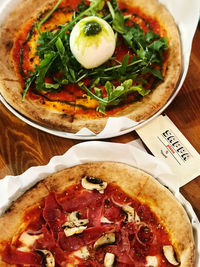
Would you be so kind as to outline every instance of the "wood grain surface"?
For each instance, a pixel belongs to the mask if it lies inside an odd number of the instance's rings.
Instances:
[[[17,175],[22,173],[30,167],[47,164],[51,158],[56,155],[61,155],[74,145],[82,141],[79,141],[62,138],[45,133],[28,125],[16,117],[0,102],[0,127],[1,131],[0,138],[0,179],[7,175]],[[193,42],[192,50],[189,68],[187,76],[183,86],[181,90],[171,105],[167,109],[165,112],[176,125],[198,152],[200,153],[200,27],[198,27]],[[182,194],[190,201],[199,218],[200,218],[200,176],[183,187],[181,189]],[[115,142],[126,143],[139,137],[135,132],[131,132],[131,133],[121,136],[105,140]]]

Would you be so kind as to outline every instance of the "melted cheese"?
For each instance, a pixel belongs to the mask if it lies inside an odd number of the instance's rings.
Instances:
[[[146,258],[146,262],[147,262],[145,266],[146,267],[158,267],[158,260],[156,256],[147,256]]]
[[[26,232],[23,232],[19,239],[19,240],[22,244],[22,245],[19,249],[19,250],[24,251],[29,251],[30,249],[33,245],[36,240],[42,237],[42,234],[38,235],[31,235]]]
[[[81,249],[74,252],[74,255],[80,258],[82,258],[87,259],[90,255],[88,250],[86,246],[82,247]]]

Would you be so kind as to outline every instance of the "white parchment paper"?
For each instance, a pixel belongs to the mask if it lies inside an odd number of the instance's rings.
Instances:
[[[50,129],[33,122],[26,118],[15,110],[0,96],[0,99],[5,106],[16,116],[30,125],[41,130],[57,136],[60,136],[66,138],[86,140],[90,140],[108,138],[126,133],[132,131],[148,122],[163,112],[166,108],[173,100],[181,88],[186,76],[189,64],[192,42],[193,38],[197,25],[200,13],[200,0],[190,0],[185,1],[181,0],[160,0],[161,3],[165,5],[167,9],[171,12],[176,22],[180,32],[182,45],[183,65],[183,70],[181,78],[177,87],[174,93],[168,101],[166,105],[148,120],[142,121],[138,123],[125,117],[109,118],[109,119],[105,128],[103,131],[96,135],[88,129],[84,128],[76,134],[72,134],[67,132],[59,131]],[[0,0],[0,25],[6,17],[10,12],[21,0]]]
[[[198,254],[196,267],[200,266],[199,253],[200,255],[200,224],[191,206],[179,192],[179,184],[178,177],[175,176],[167,165],[162,161],[152,156],[146,152],[140,141],[134,141],[127,144],[112,143],[96,141],[92,141],[88,142],[84,142],[74,146],[63,155],[53,157],[46,166],[32,167],[19,176],[6,176],[4,179],[0,180],[0,213],[3,213],[9,205],[26,191],[39,181],[55,172],[56,172],[65,168],[88,162],[99,161],[112,161],[125,163],[143,170],[153,176],[164,185],[167,186],[177,199],[184,207],[189,217],[194,230],[195,240]]]

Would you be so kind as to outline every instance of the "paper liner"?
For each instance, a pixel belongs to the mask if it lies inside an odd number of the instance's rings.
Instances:
[[[177,177],[173,174],[168,166],[163,162],[152,156],[146,152],[140,141],[134,141],[127,144],[112,143],[96,141],[89,142],[85,142],[74,146],[63,155],[53,157],[46,166],[32,167],[19,176],[6,176],[4,179],[0,180],[0,213],[3,213],[10,204],[36,183],[53,173],[69,167],[88,162],[101,161],[112,161],[125,163],[140,169],[148,173],[153,176],[164,185],[168,187],[170,191],[174,194],[178,201],[182,204],[189,216],[194,232],[195,241],[198,253],[196,266],[200,266],[200,261],[199,257],[200,249],[200,224],[191,206],[179,192],[179,185]]]
[[[109,118],[104,130],[98,134],[93,133],[89,129],[85,128],[81,129],[78,133],[74,134],[62,131],[54,130],[48,128],[40,125],[28,119],[19,113],[15,110],[4,100],[2,96],[0,98],[3,104],[16,116],[30,125],[41,130],[57,136],[60,136],[66,138],[86,140],[90,140],[108,138],[121,135],[132,131],[143,125],[157,116],[162,113],[173,100],[181,88],[186,76],[189,64],[192,42],[195,31],[198,23],[200,11],[200,1],[198,0],[183,1],[177,0],[159,0],[170,11],[174,18],[176,22],[180,32],[182,45],[183,63],[183,72],[181,78],[177,87],[172,95],[163,108],[161,109],[149,119],[145,121],[136,122],[125,117]],[[21,0],[15,0],[13,4],[13,0],[1,0],[0,9],[0,25],[9,13]]]

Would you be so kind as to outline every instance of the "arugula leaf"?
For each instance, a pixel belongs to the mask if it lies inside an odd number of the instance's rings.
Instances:
[[[50,89],[54,88],[52,89],[57,89],[61,86],[60,85],[59,83],[50,84],[52,83],[45,83],[45,88]]]
[[[25,82],[25,87],[22,97],[23,101],[28,90],[34,82],[37,91],[42,90],[46,92],[50,91],[55,92],[62,88],[63,85],[77,83],[86,92],[87,96],[97,100],[99,104],[97,110],[104,113],[107,106],[117,105],[125,99],[128,94],[135,91],[144,96],[151,91],[146,89],[141,85],[146,85],[148,82],[146,77],[150,75],[154,75],[156,80],[163,80],[161,67],[163,58],[163,51],[167,48],[168,38],[162,38],[151,30],[145,34],[138,24],[134,24],[131,26],[127,26],[126,21],[130,16],[124,16],[119,8],[116,0],[112,0],[105,5],[103,0],[92,0],[89,7],[83,1],[78,4],[78,11],[75,11],[72,19],[69,23],[59,26],[59,28],[55,33],[48,31],[40,33],[40,28],[56,9],[61,1],[59,0],[52,10],[35,26],[39,33],[39,37],[37,41],[36,54],[40,59],[40,64],[36,66],[34,72],[30,72],[28,77]],[[100,66],[91,70],[84,69],[74,57],[70,49],[69,40],[70,32],[75,23],[79,21],[83,16],[97,15],[104,18],[110,23],[117,34],[121,36],[132,52],[130,57],[129,53],[126,54],[121,62],[114,58]],[[88,87],[81,81],[88,76],[92,81]],[[103,94],[101,89],[97,87],[104,84],[107,95]],[[52,77],[53,83],[44,82],[46,76]],[[110,81],[117,80],[122,83],[115,87]],[[59,78],[54,77],[54,73],[62,73],[63,76]],[[133,85],[133,80],[137,81],[140,85]],[[142,77],[140,74],[146,74]],[[112,64],[114,59],[115,64]]]
[[[61,60],[62,68],[63,72],[67,79],[70,83],[74,83],[76,79],[76,78],[75,74],[73,70],[69,68],[68,67],[69,58],[65,50],[65,48],[62,41],[59,36],[56,42],[56,47]]]
[[[120,11],[118,7],[118,5],[116,1],[115,4],[115,11],[114,9],[110,2],[108,0],[107,4],[113,20],[112,19],[112,23],[113,29],[121,34],[125,33],[127,30],[127,26],[125,24],[125,20],[123,15]]]
[[[65,85],[69,84],[69,82],[66,78],[65,80],[65,77],[61,78],[58,78],[54,77],[53,79],[56,83],[57,81],[57,85],[58,83],[61,88],[64,84]]]
[[[146,73],[151,73],[152,74],[159,79],[162,80],[164,79],[162,75],[161,70],[154,68],[146,68],[144,72],[143,70],[144,75]]]
[[[25,88],[22,93],[22,101],[24,101],[27,93],[33,82],[35,82],[36,88],[39,91],[43,90],[45,91],[49,91],[51,87],[52,88],[56,89],[59,87],[53,85],[49,86],[51,85],[47,83],[45,83],[45,77],[52,63],[53,63],[57,56],[57,54],[53,52],[52,52],[48,54],[45,54],[45,58],[41,61],[39,66],[36,66],[35,71],[30,73],[29,77],[26,79],[25,84]]]
[[[28,78],[26,79],[25,84],[25,88],[22,92],[22,101],[24,101],[27,93],[32,83],[35,81],[36,77],[36,71],[30,73]]]
[[[88,4],[87,6],[83,0],[79,3],[78,2],[77,8],[79,13],[84,11],[88,8]]]
[[[94,91],[96,95],[98,98],[102,98],[102,90],[100,88],[94,87]],[[100,103],[100,100],[99,101]]]
[[[88,96],[98,101],[99,105],[96,110],[103,113],[105,113],[106,107],[109,106],[114,105],[114,106],[119,104],[126,96],[126,94],[131,93],[129,92],[137,91],[140,95],[144,96],[148,94],[151,90],[146,90],[140,85],[132,85],[133,83],[133,79],[129,79],[120,84],[119,86],[115,87],[111,82],[107,81],[105,85],[106,93],[107,91],[107,95],[106,97],[102,97],[102,91],[99,87],[94,87],[94,93],[88,88],[87,88],[82,81],[78,85],[86,92]]]
[[[137,56],[144,61],[146,60],[146,50],[145,52],[144,48],[141,47],[141,48],[136,51]]]
[[[134,52],[135,51],[138,49],[146,47],[145,46],[145,34],[141,28],[140,29],[139,25],[135,25],[134,27],[130,27],[130,26],[126,28],[126,32],[124,34],[123,32],[123,37],[131,49],[132,48]]]
[[[40,27],[43,26],[41,25],[45,23],[57,8],[61,2],[63,0],[58,0],[58,2],[56,4],[44,18],[42,19],[41,20],[36,26],[36,28],[39,34],[40,34]]]
[[[46,89],[44,81],[47,73],[52,64],[58,55],[58,54],[52,51],[51,53],[45,54],[45,56],[44,58],[36,68],[36,72],[37,72],[35,83],[37,90],[43,90],[45,91]]]
[[[162,64],[162,51],[168,48],[168,41],[166,37],[162,38],[151,30],[145,34],[143,30],[141,29],[139,25],[135,24],[132,26],[127,26],[124,19],[123,15],[118,7],[116,0],[112,0],[115,7],[115,10],[112,6],[110,2],[107,3],[113,19],[112,24],[113,28],[122,35],[125,41],[132,50],[135,53],[137,57],[133,58],[133,62],[142,59],[139,63],[132,73],[129,73],[130,77],[136,73],[150,73],[154,75],[157,79],[163,80],[163,78],[160,70],[151,67],[153,63],[155,63],[161,66]]]
[[[164,50],[168,48],[167,41],[168,43],[168,38],[164,37],[165,38],[161,38],[152,42],[152,43],[148,45],[148,49],[151,49],[158,52],[162,49],[164,49]]]
[[[90,7],[89,7],[87,12],[91,12],[90,11],[94,12],[98,13],[97,12],[102,10],[104,6],[104,0],[88,0],[91,2]]]
[[[151,29],[150,31],[148,31],[145,37],[146,41],[147,42],[151,42],[151,41],[159,38],[160,37],[159,34],[154,33]]]
[[[46,48],[43,48],[44,50],[53,45],[54,45],[58,38],[59,37],[65,33],[69,30],[71,30],[75,23],[81,19],[84,15],[93,15],[97,13],[98,11],[102,9],[104,4],[104,0],[91,0],[91,4],[90,5],[86,10],[82,11],[79,15],[74,18],[69,22],[65,25],[63,25],[61,29],[56,31],[53,35],[53,36],[50,41],[46,44]]]
[[[36,48],[37,52],[36,50],[36,55],[38,55],[40,59],[43,59],[44,58],[44,54],[54,50],[54,48],[52,47],[46,47],[46,45],[53,37],[53,33],[48,31],[47,31],[40,33],[38,40],[37,38],[36,44],[38,44]]]
[[[126,72],[128,66],[129,58],[129,53],[127,53],[124,57],[121,64],[121,68],[117,71],[119,71],[119,74],[124,75]]]

